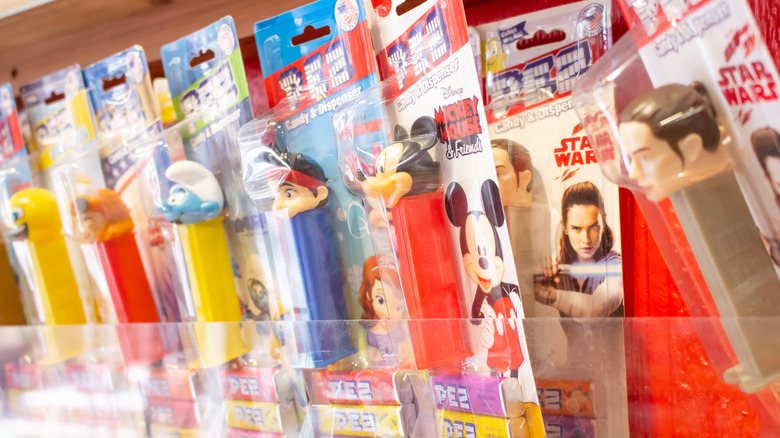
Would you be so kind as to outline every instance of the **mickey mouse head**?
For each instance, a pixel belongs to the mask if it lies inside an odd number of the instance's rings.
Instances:
[[[374,175],[363,179],[362,188],[368,197],[383,200],[387,208],[393,208],[403,196],[427,193],[437,190],[439,185],[438,178],[439,163],[435,162],[427,151],[438,143],[436,132],[436,123],[431,117],[423,116],[415,121],[409,133],[401,126],[395,127],[394,138],[395,142],[387,147],[377,156]]]
[[[452,225],[460,229],[460,245],[463,258],[463,265],[469,277],[485,293],[489,293],[494,288],[500,285],[504,275],[504,265],[501,245],[496,228],[502,226],[505,220],[498,187],[494,180],[487,180],[481,186],[481,198],[484,211],[474,210],[468,211],[468,202],[464,189],[456,182],[451,183],[446,192],[445,205],[448,218]]]

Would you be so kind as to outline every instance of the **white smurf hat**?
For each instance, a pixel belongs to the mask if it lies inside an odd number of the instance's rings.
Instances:
[[[190,191],[204,201],[216,201],[222,208],[224,200],[222,191],[219,183],[211,171],[202,165],[193,161],[186,160],[173,163],[165,172],[165,176],[187,190]]]

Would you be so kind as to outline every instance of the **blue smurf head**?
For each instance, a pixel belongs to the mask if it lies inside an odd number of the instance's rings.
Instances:
[[[171,189],[168,197],[158,209],[166,220],[174,223],[187,225],[207,221],[218,216],[222,208],[224,200],[222,191],[217,180],[211,172],[199,163],[185,160],[174,163],[164,172],[167,178],[177,183]]]

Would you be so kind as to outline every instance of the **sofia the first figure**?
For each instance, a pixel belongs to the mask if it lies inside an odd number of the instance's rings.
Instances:
[[[359,290],[359,300],[364,310],[363,317],[363,325],[367,330],[367,342],[370,348],[370,359],[375,363],[386,361],[390,359],[403,360],[409,358],[411,353],[408,334],[401,320],[407,318],[405,303],[399,287],[393,282],[398,276],[388,268],[379,268],[376,257],[372,256],[367,259],[363,267],[363,280]],[[382,276],[383,270],[386,275]]]

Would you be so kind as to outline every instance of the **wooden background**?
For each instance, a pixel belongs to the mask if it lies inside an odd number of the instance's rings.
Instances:
[[[10,82],[16,91],[21,85],[76,62],[84,67],[135,44],[140,44],[145,50],[154,76],[162,76],[162,70],[159,62],[161,46],[201,28],[226,15],[231,15],[235,21],[243,52],[257,57],[253,36],[253,23],[310,2],[307,0],[233,0],[227,1],[205,0],[56,0],[0,19],[0,83]],[[17,7],[39,2],[26,0],[2,0],[0,7],[0,15]]]

